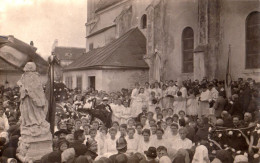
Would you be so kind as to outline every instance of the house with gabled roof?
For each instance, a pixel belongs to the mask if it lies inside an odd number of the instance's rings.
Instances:
[[[37,72],[39,72],[40,76],[44,84],[47,80],[48,63],[38,54],[36,52],[37,48],[33,46],[33,43],[29,44],[26,43],[18,39],[11,35],[7,36],[0,36],[0,83],[1,85],[5,85],[7,87],[12,87],[17,85],[17,81],[21,78],[21,76],[23,73],[23,68],[27,62],[31,61],[35,63],[36,64]]]
[[[94,88],[98,90],[113,91],[119,90],[122,88],[129,88],[133,86],[135,82],[144,82],[148,80],[148,74],[149,68],[143,58],[146,52],[146,38],[138,28],[133,28],[118,38],[114,40],[105,46],[94,49],[82,55],[71,64],[64,68],[63,75],[63,80],[66,85],[70,88],[78,88],[84,90],[90,87]]]
[[[63,67],[67,66],[77,59],[78,58],[83,54],[86,53],[86,49],[85,48],[75,47],[70,47],[56,46],[54,49],[54,53],[58,59],[60,63],[60,66]]]

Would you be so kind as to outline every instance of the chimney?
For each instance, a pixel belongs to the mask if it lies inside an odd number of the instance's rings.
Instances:
[[[32,41],[30,41],[30,45],[33,46],[34,46],[34,42]]]
[[[32,49],[32,51],[33,49],[35,53],[37,50],[36,46],[35,48],[34,46],[34,42],[32,41],[30,41],[30,45]]]
[[[8,41],[13,42],[14,42],[14,36],[13,35],[9,35],[8,37]]]

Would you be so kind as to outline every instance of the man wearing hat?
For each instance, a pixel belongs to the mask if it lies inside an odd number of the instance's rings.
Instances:
[[[67,134],[69,134],[69,132],[68,131],[64,129],[60,129],[60,130],[55,132],[54,135],[58,137],[58,139],[65,139]]]
[[[119,137],[117,141],[116,142],[116,146],[118,153],[110,156],[109,158],[112,162],[112,163],[116,162],[116,159],[118,155],[120,155],[124,154],[124,156],[127,150],[127,142],[125,138],[123,137]]]
[[[144,151],[145,155],[146,155],[146,159],[141,161],[140,163],[158,163],[157,159],[156,161],[157,153],[156,148],[154,147],[149,147],[148,151]]]

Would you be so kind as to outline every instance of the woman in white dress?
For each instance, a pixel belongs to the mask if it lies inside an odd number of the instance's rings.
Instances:
[[[145,85],[145,91],[144,91],[146,95],[146,96],[150,96],[150,93],[151,91],[149,82],[146,82]]]
[[[131,106],[132,110],[132,117],[136,117],[142,112],[142,108],[143,106],[147,106],[148,104],[148,98],[147,98],[145,93],[144,92],[144,88],[140,88],[139,91],[138,95],[135,96]]]
[[[201,85],[202,91],[199,97],[199,105],[198,116],[200,119],[202,115],[208,116],[209,114],[209,102],[211,99],[210,92],[207,88],[206,85],[202,85],[202,87]]]
[[[136,97],[137,97],[139,93],[140,85],[139,83],[135,83],[135,87],[132,91],[131,96],[131,104],[132,106],[134,102],[135,104]]]

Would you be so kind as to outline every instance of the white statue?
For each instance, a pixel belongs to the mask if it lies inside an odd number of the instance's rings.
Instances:
[[[52,137],[50,131],[50,127],[49,123],[45,120],[48,106],[48,103],[46,99],[40,77],[36,70],[36,65],[32,62],[28,62],[24,68],[24,73],[21,78],[17,83],[20,87],[20,98],[21,126],[20,124],[21,135],[19,143],[18,154],[23,157],[23,162],[27,162],[31,160],[37,160],[41,155],[45,154],[51,150],[51,146],[45,144],[47,140],[47,144],[51,143]],[[35,153],[30,153],[28,156],[29,151],[32,150],[33,146],[41,145],[38,143],[43,143],[47,146],[47,150],[42,149]]]

